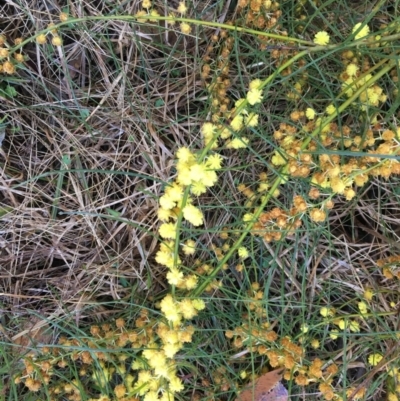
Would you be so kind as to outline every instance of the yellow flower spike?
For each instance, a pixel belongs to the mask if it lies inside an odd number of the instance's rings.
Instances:
[[[192,181],[202,181],[206,174],[207,168],[205,164],[198,164],[196,163],[189,168],[189,176]]]
[[[15,60],[20,63],[24,62],[25,60],[25,58],[23,54],[21,53],[15,53],[14,56]]]
[[[326,212],[317,208],[312,208],[314,209],[310,210],[309,215],[312,221],[317,222],[321,222],[325,221],[326,217]]]
[[[55,36],[52,38],[52,42],[53,46],[59,47],[62,46],[63,42],[60,36]]]
[[[179,303],[179,307],[182,314],[185,319],[191,319],[197,315],[197,309],[194,307],[193,302],[191,299],[184,299]]]
[[[256,80],[252,80],[249,85],[249,90],[258,89],[262,83],[263,82],[259,79],[254,79]],[[239,104],[241,103],[237,104],[240,100],[243,101],[245,99],[239,99],[235,104],[235,105],[237,108]]]
[[[188,221],[195,226],[199,226],[203,224],[203,220],[204,218],[202,212],[198,208],[193,205],[187,205],[183,208],[182,213],[183,211],[183,217]]]
[[[167,273],[166,277],[169,284],[175,286],[177,286],[182,282],[184,274],[175,268],[171,268],[171,270]]]
[[[182,344],[176,343],[174,344],[170,343],[168,344],[167,344],[163,347],[166,357],[171,358],[172,358],[177,354],[175,353],[179,352],[182,347]]]
[[[374,295],[374,293],[372,289],[371,288],[367,288],[367,290],[366,288],[363,295],[366,300],[371,301]]]
[[[173,213],[172,213],[171,209],[165,209],[161,207],[161,208],[158,209],[157,214],[158,219],[162,221],[167,221],[171,218],[173,217]]]
[[[206,163],[206,167],[208,168],[217,170],[221,168],[222,167],[222,163],[223,161],[222,156],[216,153],[217,154],[210,155],[207,160]]]
[[[115,395],[118,399],[124,397],[127,391],[125,386],[122,384],[120,384],[115,387],[114,386],[114,391]]]
[[[352,188],[347,188],[346,190],[345,188],[344,194],[346,198],[346,200],[350,201],[351,200],[355,197],[356,193]]]
[[[158,392],[156,391],[148,391],[144,396],[143,401],[157,401],[159,400],[158,396]]]
[[[186,255],[193,255],[196,251],[196,247],[195,249],[196,243],[194,240],[187,240],[184,245],[182,249],[183,253]]]
[[[69,15],[67,13],[63,12],[61,14],[60,12],[59,18],[61,22],[65,22],[69,19]]]
[[[335,329],[333,329],[332,331],[331,329],[330,336],[330,337],[332,340],[336,340],[338,337],[338,335],[339,331]]]
[[[379,353],[375,353],[368,356],[368,362],[371,366],[375,366],[379,364],[379,363],[383,358],[383,356]]]
[[[193,195],[198,196],[199,196],[207,192],[207,187],[201,182],[192,182],[192,184],[190,190]]]
[[[240,258],[245,259],[248,257],[249,257],[249,253],[247,249],[245,247],[242,247],[238,248],[238,254]]]
[[[172,185],[166,188],[165,193],[166,194],[162,196],[168,196],[171,200],[175,202],[179,202],[183,197],[184,188],[180,185],[177,183],[173,183]]]
[[[185,288],[188,290],[191,290],[197,287],[198,283],[198,277],[194,275],[190,275],[184,279]]]
[[[221,132],[220,137],[223,139],[227,139],[232,136],[232,131],[228,128],[225,127]]]
[[[213,170],[210,170],[206,171],[205,175],[201,181],[206,187],[210,187],[214,186],[217,182],[218,181],[218,177],[215,171]]]
[[[177,10],[179,13],[183,15],[186,14],[187,10],[187,8],[184,2],[179,2],[179,4]]]
[[[187,35],[191,33],[191,27],[188,23],[182,22],[180,26],[181,30],[182,33]]]
[[[354,320],[350,320],[349,323],[349,328],[351,332],[360,332],[360,327],[359,322],[358,322]]]
[[[247,94],[246,98],[250,105],[254,105],[258,103],[261,103],[263,94],[262,95],[262,90],[258,89],[251,89]]]
[[[370,31],[370,28],[367,26],[369,25],[364,25],[361,29],[355,36],[355,40],[357,40],[362,38],[368,35]],[[353,27],[352,32],[353,33],[354,33],[359,30],[360,26],[361,28],[362,23],[358,23]]]
[[[276,198],[280,195],[280,191],[278,188],[273,192],[272,196],[275,198]]]
[[[368,313],[368,308],[367,304],[363,301],[362,301],[358,303],[358,307],[359,309],[361,314],[363,315],[367,313]]]
[[[259,115],[254,113],[250,113],[249,115],[244,117],[245,125],[248,127],[255,127],[258,125],[258,121]]]
[[[47,41],[46,35],[42,34],[41,34],[37,36],[36,41],[39,44],[45,44]]]
[[[331,308],[326,307],[322,307],[320,310],[320,314],[324,317],[330,317],[334,316],[334,310]]]
[[[172,393],[181,392],[184,388],[184,386],[180,378],[176,377],[172,377],[169,384],[169,388]]]
[[[204,310],[206,306],[204,301],[201,299],[195,299],[191,301],[193,302],[192,303],[194,308],[199,311]]]
[[[177,225],[173,223],[163,223],[159,228],[159,233],[162,238],[167,239],[173,239],[176,237],[177,231]]]
[[[346,67],[346,73],[351,77],[355,76],[357,73],[359,69],[359,68],[356,64],[352,63]]]
[[[239,99],[235,102],[235,107],[238,108],[242,106],[244,103],[245,105],[246,99],[242,98],[241,98]],[[254,89],[258,88],[259,85],[257,85],[257,87],[252,88],[251,86],[250,89]],[[251,82],[250,85],[252,85]],[[254,82],[253,80],[252,82]]]
[[[310,108],[307,108],[306,111],[306,116],[309,120],[313,120],[315,118],[315,114],[316,114],[314,109]]]
[[[192,180],[190,172],[190,166],[188,165],[182,166],[184,165],[177,167],[178,174],[177,176],[177,180],[179,183],[180,184],[184,186],[187,186],[192,184]]]
[[[332,115],[334,112],[335,114],[336,108],[335,106],[331,104],[332,105],[327,106],[326,111],[328,115]]]
[[[143,23],[148,21],[148,19],[143,17],[148,15],[146,11],[144,10],[140,10],[135,14],[135,18],[136,17],[138,22],[143,22]]]
[[[257,192],[261,192],[259,193],[265,192],[269,189],[270,185],[266,182],[262,183],[261,183],[257,189]]]
[[[179,304],[173,299],[171,294],[168,294],[160,303],[160,308],[167,320],[173,323],[179,323],[181,320],[181,312],[179,306]]]
[[[159,17],[160,15],[158,11],[154,9],[150,11],[150,17]],[[156,18],[149,18],[149,21],[152,22],[158,22],[158,19]]]
[[[215,134],[216,130],[216,126],[210,122],[205,122],[207,123],[204,123],[200,130],[204,137],[205,136],[212,136]]]
[[[251,213],[246,213],[243,217],[243,222],[248,222],[253,220],[254,219],[254,215]]]
[[[14,64],[9,61],[6,61],[2,66],[2,71],[7,74],[10,75],[14,74],[16,70]]]
[[[6,48],[0,48],[0,59],[8,57],[9,53],[9,50]]]
[[[235,131],[237,132],[240,131],[244,124],[243,121],[243,117],[242,115],[238,115],[234,117],[230,124],[231,128]]]
[[[315,36],[313,42],[319,45],[326,45],[329,43],[330,39],[329,34],[325,31],[319,31]]]
[[[279,166],[286,165],[287,163],[286,159],[282,156],[280,152],[276,151],[275,152],[271,159],[271,163],[275,166]]]
[[[226,147],[229,149],[237,149],[246,148],[249,142],[249,139],[245,137],[241,137],[243,138],[235,138],[226,144]]]

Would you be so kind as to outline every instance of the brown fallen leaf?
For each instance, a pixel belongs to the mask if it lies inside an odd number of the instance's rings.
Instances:
[[[260,377],[254,382],[249,384],[240,394],[236,401],[288,401],[288,393],[286,389],[280,381],[282,377],[283,369],[277,369],[267,373]]]

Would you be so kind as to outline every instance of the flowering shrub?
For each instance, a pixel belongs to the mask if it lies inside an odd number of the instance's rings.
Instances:
[[[338,201],[350,202],[357,197],[364,186],[373,178],[387,179],[400,173],[399,150],[400,128],[379,117],[379,108],[389,99],[380,78],[397,68],[397,60],[389,57],[377,66],[363,56],[362,47],[377,48],[367,23],[358,23],[348,32],[350,45],[341,52],[341,70],[335,75],[339,85],[329,89],[336,98],[316,102],[306,97],[309,86],[307,73],[300,78],[296,71],[303,70],[311,53],[342,48],[338,38],[326,31],[308,33],[309,41],[290,36],[283,28],[279,3],[270,1],[240,1],[238,7],[242,32],[251,33],[262,51],[275,44],[270,58],[275,62],[273,74],[262,79],[249,76],[247,85],[239,89],[233,84],[231,55],[237,45],[233,24],[216,24],[222,32],[212,35],[199,72],[210,103],[208,118],[198,126],[198,140],[189,146],[178,146],[174,154],[174,170],[157,200],[157,247],[153,263],[164,268],[163,287],[151,301],[147,308],[141,307],[134,325],[118,318],[113,324],[93,325],[85,339],[61,338],[55,348],[44,347],[39,354],[30,353],[22,359],[24,366],[13,380],[35,393],[45,388],[51,399],[81,400],[84,387],[97,390],[88,392],[89,400],[155,401],[186,397],[185,376],[185,347],[192,343],[200,328],[202,313],[207,313],[207,306],[223,287],[231,263],[237,277],[249,279],[251,264],[255,264],[250,246],[253,236],[266,245],[273,242],[281,244],[295,237],[300,228],[323,226]],[[262,280],[251,282],[240,319],[241,323],[235,327],[221,328],[232,350],[262,358],[273,368],[284,367],[284,379],[300,387],[315,385],[326,400],[362,399],[366,393],[366,386],[336,389],[339,367],[333,360],[321,360],[316,353],[326,342],[330,344],[349,335],[360,340],[368,334],[371,314],[377,308],[373,301],[374,292],[369,288],[342,308],[327,305],[313,311],[317,325],[303,323],[292,328],[292,337],[275,328],[268,316]],[[211,246],[212,262],[204,260],[203,231],[210,230],[209,215],[201,202],[223,181],[227,162],[243,152],[250,152],[266,116],[259,113],[267,98],[270,85],[279,76],[293,83],[285,94],[285,101],[291,105],[279,126],[273,128],[269,140],[268,169],[258,172],[256,183],[234,182],[243,204],[239,228],[215,227],[219,241]],[[163,20],[169,30],[178,29],[186,38],[193,34],[195,26],[203,23],[186,18],[187,6],[181,1],[173,14],[166,16],[149,0],[144,0],[136,14],[128,16],[99,16],[92,19],[118,19],[158,27]],[[1,74],[14,75],[26,60],[21,50],[29,41],[18,38],[12,46],[0,35]],[[52,24],[29,39],[41,46],[63,47],[62,26],[80,22],[62,12],[59,25]],[[218,391],[237,391],[237,386],[226,379],[227,372],[219,368],[212,375]],[[343,112],[354,109],[366,125],[363,135],[343,120]],[[399,275],[395,266],[397,256],[376,261],[387,280]],[[376,367],[385,357],[380,353],[370,353],[366,362]],[[79,368],[74,378],[65,379],[59,372],[73,365]],[[205,378],[201,384],[205,392],[196,393],[193,399],[213,395]],[[387,364],[388,374],[398,379],[399,369],[395,362]],[[239,380],[245,380],[251,375],[240,367]],[[400,391],[396,386],[388,398],[394,399]],[[391,26],[389,33],[398,29]]]

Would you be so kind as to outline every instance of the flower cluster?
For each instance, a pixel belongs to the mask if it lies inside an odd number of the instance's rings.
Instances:
[[[193,204],[193,199],[190,194],[198,196],[204,193],[217,182],[217,176],[216,172],[222,167],[222,157],[217,153],[210,155],[203,161],[187,148],[183,147],[176,152],[177,159],[176,168],[177,172],[177,176],[175,181],[166,187],[164,195],[161,196],[159,200],[160,207],[158,211],[158,216],[162,223],[159,228],[160,237],[164,239],[156,255],[156,261],[170,270],[167,276],[168,282],[172,285],[189,290],[193,289],[197,284],[197,277],[191,274],[186,276],[179,270],[181,264],[181,260],[176,252],[176,242],[178,234],[178,218],[181,213],[184,220],[196,227],[202,225],[204,221],[204,217],[200,209]],[[191,255],[195,253],[195,242],[189,239],[181,248],[182,252],[187,255]],[[205,123],[203,127],[207,127],[210,123]]]
[[[363,186],[369,180],[369,176],[382,176],[387,179],[391,174],[400,174],[400,163],[394,159],[380,159],[373,156],[374,154],[395,155],[400,151],[400,145],[397,139],[400,129],[396,131],[389,130],[377,124],[366,132],[364,137],[353,133],[348,126],[334,123],[323,125],[323,118],[306,121],[304,112],[293,112],[291,116],[295,122],[304,124],[301,131],[294,125],[282,123],[278,130],[274,132],[274,137],[280,145],[272,157],[271,162],[276,166],[286,166],[288,175],[292,177],[298,177],[305,178],[311,175],[311,184],[322,189],[329,189],[335,194],[343,195],[347,200],[351,200],[356,194],[354,185]],[[313,140],[304,145],[304,133],[309,133],[319,129],[318,139],[323,146],[331,151],[339,149],[343,146],[355,152],[365,149],[369,155],[359,158],[343,158],[336,154],[325,154],[321,148],[318,157],[311,155],[318,150],[318,143]],[[328,115],[332,106],[327,106]]]
[[[279,22],[282,12],[280,9],[280,2],[269,0],[239,0],[237,13],[238,11],[239,18],[243,18],[244,25],[251,28],[255,28],[262,31],[267,30],[275,33],[281,32],[282,28]],[[262,37],[259,37],[261,45],[265,44]]]
[[[307,209],[307,205],[302,197],[296,196],[294,200],[294,205],[289,213],[280,208],[276,207],[267,212],[263,212],[260,216],[258,220],[253,226],[252,233],[263,237],[266,242],[277,241],[281,240],[285,236],[294,234],[297,228],[301,227],[301,221],[299,217]]]
[[[332,340],[336,340],[339,336],[340,331],[349,330],[350,332],[357,333],[361,331],[360,324],[360,320],[354,318],[348,318],[344,315],[337,316],[337,311],[333,308],[324,307],[320,309],[320,313],[324,318],[324,322],[328,325],[335,325],[339,329],[330,329],[330,336]],[[359,308],[361,317],[366,314],[368,307],[365,302],[359,302]]]
[[[342,88],[345,94],[349,97],[360,88],[366,86],[373,77],[373,75],[369,73],[361,75],[359,71],[360,69],[356,62],[348,64],[345,71],[341,76],[343,80]],[[359,99],[361,103],[361,108],[364,112],[370,107],[377,107],[386,101],[387,95],[383,93],[383,89],[379,85],[374,84],[366,87],[364,91],[359,95]]]
[[[18,37],[13,40],[13,45],[11,44],[8,42],[6,36],[0,33],[0,73],[10,75],[15,74],[16,70],[19,65],[25,61],[25,57],[23,54],[21,48],[18,52],[13,49],[13,46],[20,46],[24,41],[23,37]],[[62,40],[58,33],[57,29],[51,29],[49,33],[53,36],[51,41],[54,46],[62,46]],[[47,34],[40,33],[36,37],[36,42],[41,45],[47,43]],[[61,13],[59,16],[60,21],[63,22],[68,19],[68,15],[65,13]],[[55,23],[50,23],[47,28],[51,28],[55,26]]]
[[[5,36],[0,34],[0,73],[11,75],[16,72],[16,68],[18,64],[24,62],[24,57],[21,52],[15,53],[11,56],[10,49],[11,46],[8,43]],[[18,38],[14,40],[14,44],[16,45],[20,44],[23,40],[22,38]]]
[[[62,46],[62,40],[58,33],[57,29],[51,29],[50,34],[52,35],[52,39],[51,42],[53,46],[58,46],[56,47]],[[40,34],[36,37],[36,41],[39,45],[43,45],[47,43],[47,34],[42,33],[44,34]],[[66,20],[65,18],[69,19],[68,18],[68,17],[65,13],[61,13],[60,15],[60,19],[62,22]],[[48,28],[53,28],[56,24],[52,23],[48,25]]]
[[[286,380],[294,380],[297,385],[304,386],[317,382],[326,400],[330,400],[334,398],[335,394],[332,384],[335,376],[338,372],[338,368],[336,364],[331,364],[323,370],[323,365],[327,365],[317,357],[308,364],[304,358],[305,350],[304,346],[296,344],[288,337],[279,338],[278,334],[274,331],[268,329],[270,324],[264,323],[265,327],[258,329],[252,329],[246,324],[233,330],[230,330],[225,333],[226,337],[232,341],[232,345],[236,348],[245,346],[252,349],[254,353],[268,357],[269,365],[274,368],[285,368],[283,376]]]
[[[157,23],[160,21],[157,17],[161,16],[160,12],[155,8],[154,8],[151,0],[142,0],[142,9],[138,11],[135,15],[137,21],[143,23],[150,22]],[[175,18],[176,18],[178,13],[181,16],[185,15],[187,11],[187,7],[184,1],[181,2],[180,1],[176,10],[168,13],[169,18],[167,21],[168,25],[173,26],[176,24]],[[191,33],[192,30],[191,25],[183,21],[180,25],[180,29],[183,34],[188,35]]]
[[[165,324],[156,324],[157,320],[149,318],[147,309],[142,309],[134,327],[128,327],[124,319],[120,318],[113,324],[92,325],[90,329],[90,335],[82,339],[60,337],[59,342],[59,347],[43,347],[38,354],[30,354],[23,357],[24,369],[14,379],[15,384],[22,383],[32,392],[38,392],[46,384],[46,390],[52,399],[66,399],[72,401],[79,401],[83,399],[82,388],[90,388],[94,386],[100,389],[113,388],[113,397],[101,393],[97,398],[90,398],[90,401],[138,401],[140,395],[145,401],[164,400],[173,400],[174,394],[182,390],[183,384],[177,376],[177,366],[168,356],[174,354],[174,345],[178,342],[190,342],[194,331],[193,327],[189,326],[183,329],[171,329]],[[77,370],[78,377],[67,377],[65,368],[72,364]],[[157,344],[157,338],[161,338],[164,344],[169,345],[162,348]],[[141,355],[131,352],[130,349],[143,349]]]

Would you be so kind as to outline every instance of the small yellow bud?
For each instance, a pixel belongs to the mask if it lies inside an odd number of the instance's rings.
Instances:
[[[62,46],[62,40],[60,36],[54,36],[52,39],[52,44],[55,46]]]
[[[60,12],[59,18],[61,22],[65,22],[67,21],[69,17],[67,13],[63,12],[61,14]]]
[[[314,109],[310,108],[307,108],[306,111],[306,116],[309,120],[313,120],[315,118],[315,114],[316,114]]]
[[[181,32],[185,34],[190,34],[191,30],[191,26],[188,24],[184,22],[182,24],[181,22],[180,29],[181,27]]]
[[[15,60],[18,62],[23,62],[25,59],[23,55],[24,54],[18,53],[17,52],[14,56]]]
[[[178,7],[177,11],[182,14],[186,14],[187,10],[187,8],[184,2],[180,2]]]
[[[331,329],[330,337],[332,340],[336,340],[338,337],[338,330],[334,329],[332,331]]]
[[[42,34],[41,34],[37,36],[36,41],[39,44],[45,44],[47,42],[46,35]]]
[[[11,62],[7,61],[2,65],[2,69],[4,73],[11,75],[14,73],[15,73],[15,67]]]
[[[8,57],[9,52],[7,48],[0,48],[0,58],[3,58]]]

